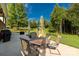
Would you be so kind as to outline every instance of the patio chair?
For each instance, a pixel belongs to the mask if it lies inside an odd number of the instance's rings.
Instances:
[[[29,51],[30,51],[29,42],[27,40],[21,39],[21,53],[23,56],[27,56]]]
[[[39,51],[34,47],[32,46],[34,45],[30,44],[28,40],[21,39],[21,54],[24,56],[38,56],[39,55]]]
[[[60,50],[59,52],[58,47],[60,42],[61,36],[58,35],[56,41],[52,41],[51,43],[51,40],[48,46],[49,50],[51,54],[55,54],[57,53],[53,53],[52,50],[52,49],[57,51],[59,56],[60,54],[61,56]]]
[[[52,36],[50,35],[52,34],[46,34],[46,39],[49,40],[50,40]]]
[[[35,32],[31,32],[30,35],[32,39],[38,38],[37,33]]]

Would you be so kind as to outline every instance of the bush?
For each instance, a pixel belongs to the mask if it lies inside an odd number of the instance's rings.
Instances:
[[[79,30],[77,34],[79,37]]]
[[[56,30],[52,28],[48,30],[50,31],[48,32],[56,32]]]

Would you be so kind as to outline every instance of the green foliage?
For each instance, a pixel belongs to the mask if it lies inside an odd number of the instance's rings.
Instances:
[[[79,4],[72,4],[70,9],[68,9],[67,14],[67,18],[70,22],[71,20],[71,22],[73,29],[71,30],[77,31],[79,30]],[[74,29],[75,29],[76,30],[74,30]]]
[[[27,16],[25,10],[24,4],[19,3],[18,5],[18,3],[14,5],[16,5],[15,8],[16,6],[15,10],[16,8],[16,12],[18,23],[18,27],[26,27],[28,25],[27,21],[28,23],[27,18]]]
[[[44,24],[45,28],[48,28],[49,26],[49,22],[46,20],[44,20]]]
[[[18,27],[26,27],[28,25],[27,20],[26,21],[23,17],[22,19],[18,20]]]
[[[10,27],[11,25],[11,29],[13,27],[18,27],[16,26],[20,27],[24,27],[25,26],[26,27],[28,23],[27,24],[27,19],[26,15],[27,17],[24,7],[25,9],[24,4],[17,3],[19,4],[8,4],[8,12],[9,20],[8,18],[7,23]]]
[[[51,14],[51,24],[54,29],[56,29],[56,31],[61,32],[62,32],[62,20],[65,16],[65,9],[62,7],[61,9],[57,3],[56,6],[54,8],[53,12]]]
[[[36,28],[37,27],[37,23],[36,20],[33,20],[30,22],[31,28]]]
[[[11,28],[15,26],[17,26],[17,20],[15,19],[17,19],[16,15],[15,4],[8,4],[8,13],[9,19],[7,20],[8,24]]]
[[[69,20],[67,21],[71,22],[71,30],[72,28],[71,32],[74,32],[75,30],[76,34],[79,30],[79,4],[71,4],[70,8],[68,9],[64,9],[63,7],[59,7],[59,5],[57,3],[55,7],[54,8],[54,9],[51,14],[51,26],[55,29],[57,30],[55,31],[62,32],[62,20]]]
[[[16,6],[15,5],[16,9],[15,7],[16,10],[16,14],[18,17],[17,16],[18,19],[25,18],[26,17],[24,4],[20,3],[15,4]]]

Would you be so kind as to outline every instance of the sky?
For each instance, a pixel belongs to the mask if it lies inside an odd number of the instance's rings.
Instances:
[[[45,20],[50,20],[50,15],[54,8],[55,4],[56,3],[28,3],[30,4],[25,4],[25,9],[27,9],[27,15],[29,20],[36,19],[34,20],[39,20],[41,15],[42,16],[43,16]],[[70,4],[66,3],[59,3],[60,8],[61,7],[64,7],[65,9],[69,8]]]

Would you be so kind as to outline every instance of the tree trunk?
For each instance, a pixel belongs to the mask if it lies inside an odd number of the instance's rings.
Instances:
[[[60,33],[62,33],[62,22],[61,20],[60,27]]]

